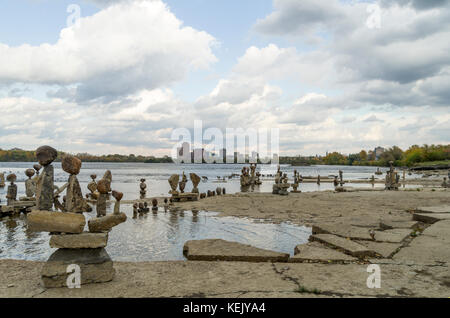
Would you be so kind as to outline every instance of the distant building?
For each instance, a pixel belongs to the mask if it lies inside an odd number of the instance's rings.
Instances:
[[[191,161],[190,148],[190,144],[186,142],[184,142],[181,147],[177,149],[178,151],[178,159],[181,163],[181,161],[185,163],[190,163]]]
[[[374,150],[375,159],[378,160],[385,151],[386,150],[382,147],[376,147]]]
[[[222,163],[226,163],[227,157],[227,152],[225,148],[219,150],[219,158],[217,159],[217,163]],[[220,159],[221,157],[223,161],[221,162]]]

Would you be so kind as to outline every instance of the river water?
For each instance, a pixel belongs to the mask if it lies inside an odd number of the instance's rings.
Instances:
[[[184,259],[182,252],[183,245],[188,240],[211,239],[223,239],[252,245],[261,248],[292,254],[296,245],[307,243],[312,229],[287,223],[277,224],[267,224],[248,219],[228,217],[216,217],[217,213],[204,211],[193,213],[189,211],[166,212],[162,209],[156,214],[151,213],[134,219],[131,205],[122,204],[121,210],[128,215],[128,221],[116,227],[110,234],[107,250],[114,261],[149,261],[180,260]],[[240,192],[239,177],[217,183],[217,178],[239,173],[243,165],[196,165],[117,163],[84,163],[78,179],[85,194],[92,174],[97,174],[99,180],[106,170],[111,170],[113,176],[112,189],[124,192],[124,200],[133,200],[139,197],[139,180],[145,177],[147,185],[147,197],[167,196],[170,189],[167,179],[173,174],[185,172],[188,178],[191,172],[207,177],[209,181],[199,184],[200,193],[220,187],[225,187],[228,193]],[[50,248],[48,243],[50,238],[48,233],[30,233],[26,227],[26,216],[6,217],[0,219],[0,259],[46,260],[55,250]],[[339,169],[344,172],[344,179],[353,179],[360,180],[370,178],[377,168],[371,167],[324,166],[296,167],[282,166],[282,171],[292,178],[294,168],[303,176],[315,176],[319,174],[324,177],[338,174]],[[19,177],[17,181],[19,196],[23,196],[25,192],[24,182],[26,178],[24,173],[25,169],[32,167],[32,163],[0,163],[0,172],[14,173]],[[323,183],[319,186],[314,183],[304,183],[298,188],[304,192],[333,189],[332,183]],[[54,163],[55,171],[55,184],[61,187],[67,180],[68,176],[61,168],[60,163]],[[264,183],[254,191],[267,192],[272,191],[273,177],[262,178]],[[259,165],[258,169],[263,174],[275,174],[275,167]],[[6,188],[0,188],[0,203],[5,204]],[[95,212],[85,214],[87,219],[93,217]],[[190,191],[193,185],[189,182],[185,190]]]

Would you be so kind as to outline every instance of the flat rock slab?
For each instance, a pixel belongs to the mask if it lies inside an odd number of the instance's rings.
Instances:
[[[113,279],[115,272],[112,260],[104,248],[97,249],[59,249],[51,255],[47,262],[44,265],[41,274],[42,280],[45,287],[50,288],[66,287],[69,273],[66,272],[69,265],[74,264],[80,266],[80,272],[81,284],[86,284],[107,282]]]
[[[398,249],[402,247],[402,244],[396,243],[375,242],[371,241],[358,241],[359,244],[363,245],[369,249],[375,252],[384,258],[391,258],[398,250]]]
[[[126,221],[127,217],[125,213],[121,213],[119,214],[111,214],[103,217],[90,219],[88,223],[89,232],[94,233],[98,233],[110,231],[112,228]]]
[[[395,229],[399,228],[402,229],[409,229],[418,230],[420,227],[420,223],[417,221],[381,221],[380,224],[380,228],[384,230]]]
[[[379,231],[375,231],[375,240],[379,242],[397,243],[401,243],[402,242],[407,238],[408,238],[413,231],[412,229],[390,229],[392,230]]]
[[[366,247],[362,245],[348,239],[344,238],[331,234],[317,234],[310,236],[309,241],[316,241],[333,247],[340,250],[346,254],[360,258],[368,257],[372,256],[376,256],[375,252],[370,250]]]
[[[217,239],[212,239],[210,240],[206,240],[190,241],[186,242],[183,249],[183,253],[188,260],[199,261],[231,261],[254,262],[287,262],[290,255],[286,253],[281,253],[254,247],[249,245]]]
[[[369,232],[371,228],[366,228],[354,226],[343,224],[323,224],[313,225],[312,232],[314,234],[332,234],[346,238],[364,240],[372,240]]]
[[[78,234],[83,232],[86,222],[85,218],[83,214],[71,213],[54,212],[46,211],[33,211],[27,215],[27,219],[28,229],[33,232],[42,232],[63,233],[67,233]]]
[[[413,216],[413,220],[422,222],[424,223],[433,224],[439,221],[444,220],[450,220],[450,213],[414,213]]]
[[[450,213],[450,205],[443,205],[443,206],[425,207],[420,207],[416,209],[416,213]]]
[[[92,249],[95,248],[103,248],[107,246],[108,238],[108,233],[91,233],[85,232],[81,234],[72,234],[56,235],[52,235],[50,241],[50,247],[53,248],[78,249],[88,248]]]
[[[295,247],[295,256],[291,257],[289,260],[290,263],[302,263],[306,262],[321,263],[335,263],[356,261],[358,259],[351,256],[345,254],[333,249],[328,248],[319,243],[315,242],[309,242],[311,243],[299,245]]]

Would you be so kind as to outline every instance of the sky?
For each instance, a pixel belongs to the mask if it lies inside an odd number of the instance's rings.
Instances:
[[[169,155],[177,142],[171,134],[178,129],[193,130],[195,121],[201,121],[204,129],[278,129],[280,155],[313,155],[333,151],[348,153],[396,145],[404,149],[415,144],[449,144],[450,138],[450,0],[381,0],[375,1],[309,0],[97,0],[0,0],[0,149],[17,148],[32,150],[45,143],[69,153]]]

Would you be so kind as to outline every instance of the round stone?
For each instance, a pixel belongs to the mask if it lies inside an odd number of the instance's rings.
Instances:
[[[62,160],[62,169],[66,172],[72,175],[79,175],[82,164],[81,160],[78,158],[70,155],[66,155]]]
[[[53,148],[49,146],[40,146],[36,151],[36,156],[38,161],[42,166],[46,166],[50,164],[56,159],[58,154],[56,149]]]
[[[38,172],[41,170],[42,166],[40,164],[36,164],[32,166],[34,167],[33,168]]]
[[[153,199],[152,201],[152,205],[153,207],[157,207],[158,206],[158,202],[157,199]]]
[[[90,176],[92,180],[95,180],[97,177],[97,175],[95,174],[93,174]]]
[[[17,176],[14,174],[9,174],[7,177],[7,181],[11,182],[15,182],[17,180]]]
[[[116,191],[112,191],[112,195],[117,201],[121,201],[121,200],[123,197],[123,193],[121,192]]]
[[[35,174],[35,170],[33,169],[27,169],[25,172],[26,176],[30,178],[34,176]]]
[[[109,180],[103,179],[102,179],[98,181],[97,186],[97,190],[102,194],[107,194],[109,193],[111,189],[110,188],[110,184]]]

